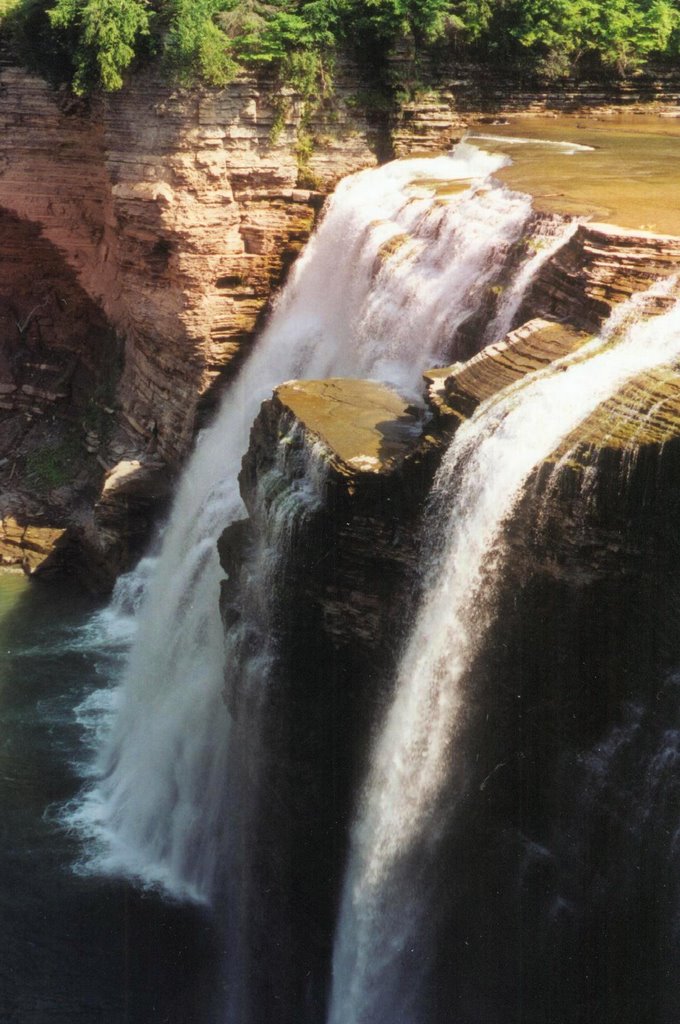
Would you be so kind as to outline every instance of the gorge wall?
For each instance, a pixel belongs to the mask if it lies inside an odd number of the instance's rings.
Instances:
[[[199,403],[214,404],[217,382],[247,348],[270,295],[309,234],[323,195],[340,177],[375,162],[375,131],[346,101],[350,88],[340,86],[333,107],[332,135],[302,169],[295,147],[302,106],[292,95],[277,107],[271,91],[242,80],[226,90],[174,91],[155,77],[140,78],[123,92],[86,104],[17,69],[3,67],[0,73],[0,120],[3,128],[0,161],[0,206],[15,226],[23,223],[26,240],[39,236],[50,260],[4,232],[3,293],[13,311],[7,341],[16,348],[16,334],[41,332],[41,349],[69,347],[78,363],[96,368],[86,401],[69,391],[52,399],[54,410],[76,417],[93,398],[105,409],[103,429],[84,436],[102,468],[152,461],[157,475],[181,461],[192,441]],[[84,333],[82,315],[76,313],[70,337],[64,343],[53,310],[67,310],[68,292],[75,281],[93,311]],[[22,383],[4,366],[5,411],[20,414],[20,404],[9,398]],[[11,271],[23,259],[27,268],[46,265],[44,273],[25,273],[18,293]],[[135,554],[120,550],[108,574],[114,573]],[[110,340],[105,354],[98,353],[96,336],[106,329]],[[89,534],[96,549],[103,540],[95,527]],[[322,111],[313,127],[321,133],[325,119]]]
[[[275,289],[308,236],[324,197],[341,177],[391,155],[446,150],[468,122],[501,112],[594,104],[673,103],[680,94],[670,73],[612,86],[573,83],[567,93],[528,82],[518,91],[502,78],[467,66],[426,74],[419,96],[388,113],[370,110],[370,90],[354,66],[342,64],[337,70],[333,94],[310,110],[292,93],[278,95],[272,82],[242,78],[225,89],[174,90],[152,73],[133,78],[122,92],[84,102],[4,62],[0,70],[0,209],[3,213],[2,292],[6,309],[4,346],[10,354],[2,365],[3,435],[3,516],[19,523],[21,538],[41,523],[69,531],[91,583],[105,588],[142,550],[152,519],[170,492],[173,473],[186,455],[198,424],[206,417],[247,351]],[[593,314],[615,293],[615,266],[632,267],[605,239],[592,236],[548,288],[552,314],[568,300],[580,259],[594,266]],[[25,550],[8,541],[2,550],[5,561],[23,561]],[[103,476],[116,469],[103,492]]]

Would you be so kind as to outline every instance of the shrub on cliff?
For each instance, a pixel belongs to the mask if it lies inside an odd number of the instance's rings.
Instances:
[[[46,11],[53,29],[74,33],[77,42],[73,55],[74,73],[73,84],[76,92],[85,92],[94,83],[99,83],[107,90],[119,89],[123,84],[123,73],[133,61],[141,38],[150,35],[151,10],[145,0],[56,0],[56,5]]]

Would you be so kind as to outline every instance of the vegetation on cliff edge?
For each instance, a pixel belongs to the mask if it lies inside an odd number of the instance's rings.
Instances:
[[[480,59],[524,66],[551,77],[565,76],[585,61],[623,73],[639,68],[651,56],[675,56],[679,49],[680,0],[406,0],[0,0],[0,28],[25,62],[54,77],[68,77],[78,93],[101,87],[109,91],[121,87],[125,71],[138,59],[161,58],[169,72],[185,84],[201,80],[223,86],[244,66],[274,65],[289,84],[309,93],[328,72],[336,48],[359,47],[372,68],[380,70],[394,46],[407,39],[412,51],[428,51],[442,58],[462,52]]]

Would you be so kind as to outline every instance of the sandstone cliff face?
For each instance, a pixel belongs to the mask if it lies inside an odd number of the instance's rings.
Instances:
[[[272,87],[243,79],[225,90],[175,91],[153,76],[136,79],[125,91],[86,104],[15,68],[0,68],[0,208],[6,227],[2,241],[4,314],[2,401],[7,414],[44,417],[45,403],[63,401],[57,412],[75,420],[94,403],[96,426],[82,427],[83,442],[95,465],[90,477],[96,495],[97,475],[121,461],[142,458],[178,464],[190,447],[201,403],[210,408],[223,381],[246,350],[273,290],[309,234],[322,199],[340,177],[375,162],[376,133],[350,103],[355,85],[339,83],[329,125],[326,110],[318,111],[310,128],[325,140],[302,169],[294,148],[303,110],[294,96],[276,99]],[[103,564],[108,557],[109,538],[98,536],[96,523],[88,528],[89,544]],[[30,352],[40,334],[41,372]]]
[[[62,254],[82,286],[125,339],[125,366],[118,396],[124,421],[144,444],[154,435],[160,455],[173,461],[184,454],[192,434],[197,401],[250,337],[274,283],[309,233],[319,201],[313,191],[297,188],[299,169],[293,145],[301,111],[293,100],[277,141],[271,141],[275,112],[272,93],[245,80],[225,90],[174,91],[155,78],[139,78],[124,91],[86,106],[23,72],[5,68],[0,75],[0,165],[0,206],[37,225]],[[339,101],[333,141],[309,166],[318,187],[328,191],[341,176],[374,162],[368,125]]]

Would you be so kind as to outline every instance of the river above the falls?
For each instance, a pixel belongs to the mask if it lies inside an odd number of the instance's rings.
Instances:
[[[0,573],[0,904],[2,908],[2,947],[0,951],[0,1020],[20,1024],[183,1024],[190,1021],[202,1024],[217,993],[215,981],[216,944],[211,925],[200,910],[178,905],[120,879],[81,874],[74,868],[83,852],[79,840],[59,823],[60,810],[82,785],[82,771],[89,754],[84,744],[86,734],[76,709],[105,682],[123,652],[91,643],[98,612],[91,599],[67,583],[31,585],[21,574]]]
[[[470,130],[468,140],[490,152],[507,154],[513,162],[498,172],[498,178],[511,188],[533,195],[535,209],[545,212],[567,214],[615,224],[625,228],[680,236],[680,116],[600,113],[585,115],[533,116],[499,119],[499,123],[478,125]]]

